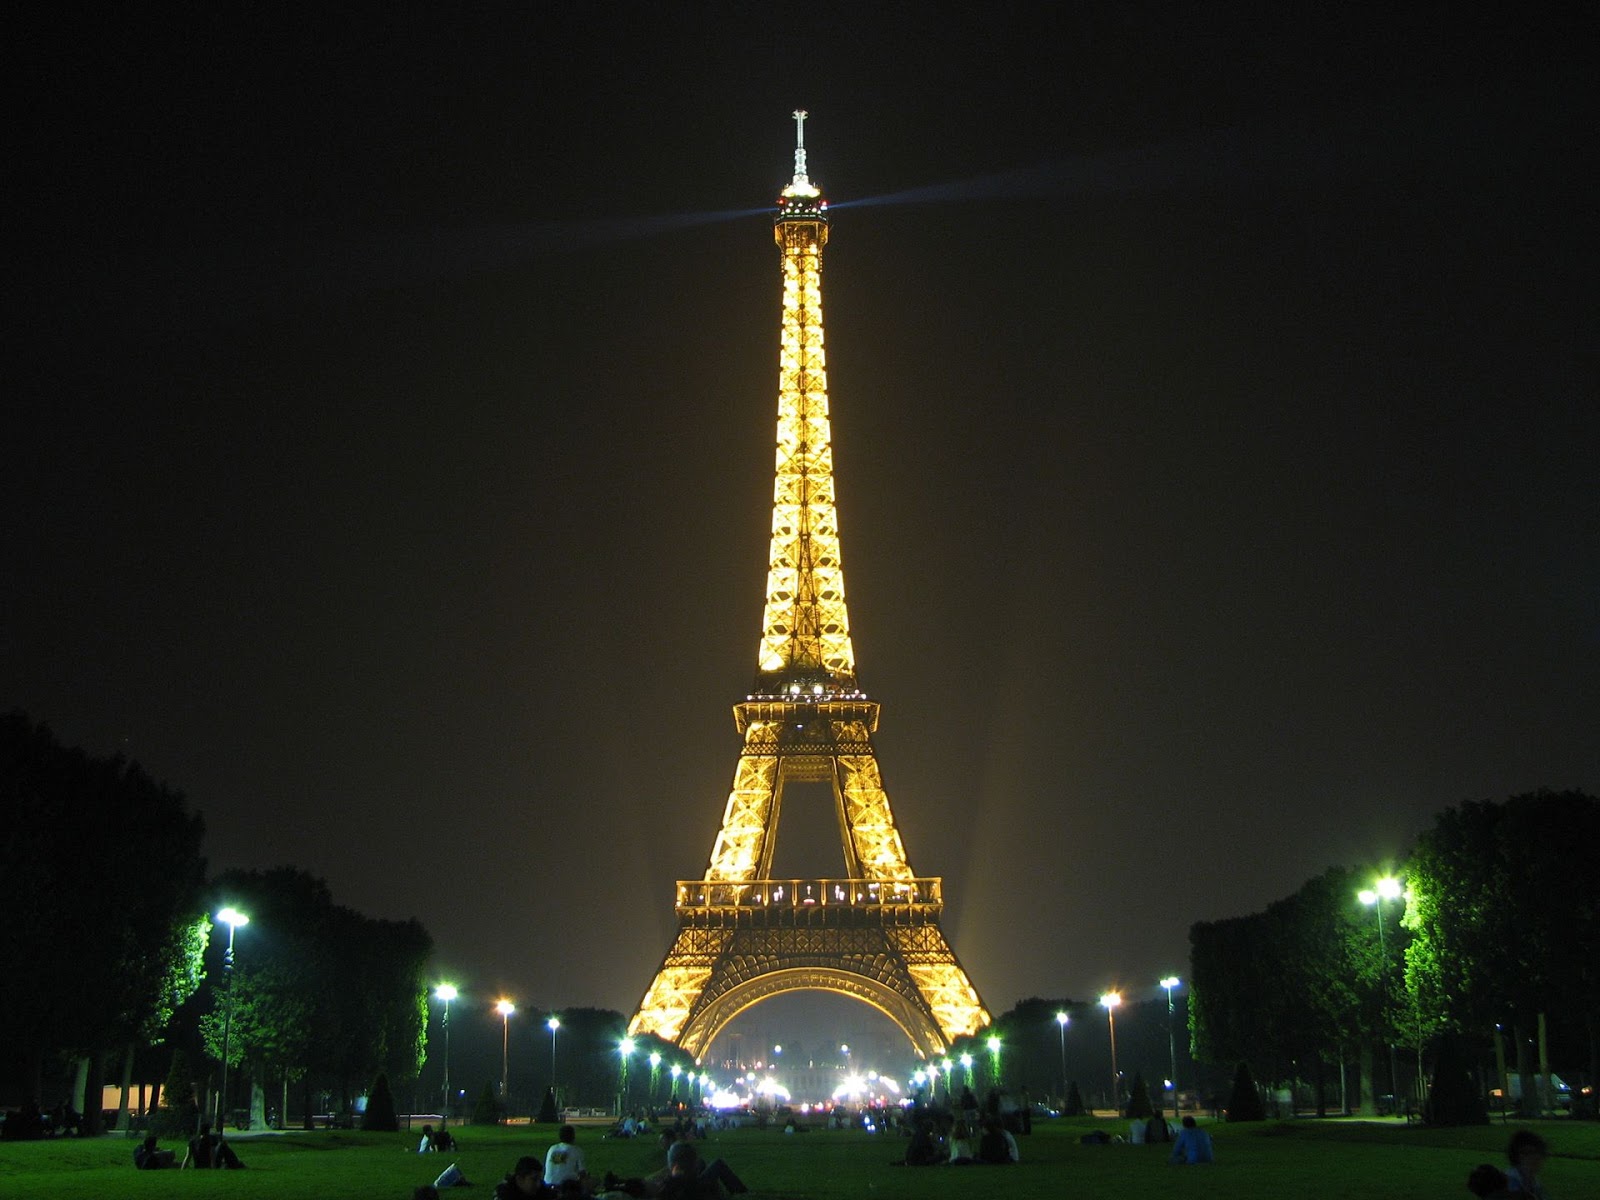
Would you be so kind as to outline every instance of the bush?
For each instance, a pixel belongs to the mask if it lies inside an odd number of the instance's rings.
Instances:
[[[471,1125],[495,1125],[500,1122],[501,1113],[494,1086],[486,1083],[475,1105],[471,1118]]]
[[[553,1089],[548,1089],[535,1117],[537,1123],[554,1124],[558,1123],[558,1114]]]
[[[1070,1083],[1065,1103],[1063,1116],[1075,1117],[1084,1115],[1084,1107],[1078,1083],[1074,1081]]]
[[[1131,1118],[1148,1118],[1154,1114],[1147,1087],[1141,1072],[1136,1072],[1134,1079],[1128,1104],[1124,1116]]]
[[[367,1131],[396,1132],[399,1128],[398,1117],[386,1073],[379,1073],[371,1089],[362,1120],[362,1129]]]
[[[1234,1082],[1227,1109],[1226,1120],[1230,1122],[1259,1121],[1266,1119],[1261,1097],[1246,1062],[1241,1061],[1238,1065]]]
[[[175,1048],[168,1075],[161,1088],[160,1106],[149,1117],[147,1133],[160,1137],[191,1137],[198,1128],[199,1114],[193,1082],[184,1053]]]

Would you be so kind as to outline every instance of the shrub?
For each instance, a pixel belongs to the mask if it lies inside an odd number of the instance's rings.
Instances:
[[[1084,1107],[1078,1083],[1074,1081],[1070,1083],[1065,1103],[1064,1116],[1075,1117],[1084,1115]]]
[[[1266,1119],[1261,1097],[1246,1062],[1242,1061],[1238,1065],[1226,1115],[1227,1122],[1260,1121]]]
[[[537,1123],[554,1124],[558,1123],[558,1113],[553,1089],[548,1089],[535,1118]]]
[[[160,1103],[156,1111],[150,1115],[147,1132],[158,1137],[190,1137],[198,1127],[199,1115],[194,1086],[183,1050],[175,1049],[167,1078],[162,1085]]]
[[[361,1124],[363,1129],[369,1131],[394,1132],[399,1130],[398,1117],[386,1073],[379,1073],[370,1091]]]
[[[486,1083],[475,1105],[470,1122],[475,1125],[497,1125],[502,1117],[494,1086]]]

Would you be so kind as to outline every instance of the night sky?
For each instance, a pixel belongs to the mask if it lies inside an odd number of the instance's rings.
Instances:
[[[534,5],[456,13],[448,6],[223,7],[16,28],[7,343],[0,697],[89,751],[132,755],[205,814],[210,870],[292,864],[326,878],[337,901],[372,915],[423,920],[447,975],[474,1001],[633,1009],[674,933],[673,880],[704,871],[741,745],[729,709],[753,681],[764,584],[776,405],[779,280],[769,207],[792,171],[793,108],[806,107],[810,172],[833,204],[823,297],[845,569],[860,680],[885,709],[876,749],[913,867],[946,880],[946,933],[993,1011],[1030,996],[1154,995],[1161,974],[1185,971],[1190,923],[1255,911],[1329,866],[1390,863],[1444,806],[1546,787],[1600,790],[1600,430],[1596,415],[1593,197],[1584,190],[1592,29],[1564,28],[1539,8],[1401,7],[1378,19],[1271,4],[1058,6],[1048,19],[925,5]],[[829,808],[790,798],[777,854],[780,875],[841,871]]]

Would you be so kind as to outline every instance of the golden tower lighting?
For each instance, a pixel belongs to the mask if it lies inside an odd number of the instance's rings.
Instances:
[[[807,174],[803,111],[797,111],[793,178],[779,195],[774,227],[782,284],[775,468],[766,592],[754,687],[733,713],[744,744],[704,878],[678,883],[679,932],[628,1026],[630,1035],[655,1034],[698,1055],[739,1011],[780,992],[821,989],[859,998],[895,1021],[924,1056],[941,1055],[953,1039],[988,1026],[991,1018],[941,932],[942,880],[914,874],[896,827],[872,744],[880,707],[859,688],[848,618],[833,470],[822,304],[822,254],[830,233],[825,199]],[[824,782],[831,785],[843,852],[844,876],[832,879],[774,879],[772,867],[782,800],[787,782]]]

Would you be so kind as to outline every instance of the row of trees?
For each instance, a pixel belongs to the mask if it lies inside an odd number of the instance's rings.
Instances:
[[[1333,867],[1260,913],[1192,926],[1190,1029],[1195,1058],[1214,1064],[1250,1060],[1267,1079],[1309,1081],[1320,1113],[1334,1096],[1369,1106],[1384,1091],[1421,1102],[1437,1050],[1458,1045],[1485,1078],[1502,1034],[1510,1039],[1517,1070],[1530,1081],[1521,1094],[1531,1105],[1538,1031],[1547,1028],[1550,1059],[1592,1079],[1600,1072],[1600,904],[1587,882],[1600,836],[1600,801],[1583,793],[1543,791],[1498,802],[1468,802],[1441,813],[1398,869],[1405,889],[1393,904],[1364,905],[1357,894],[1373,885],[1375,872]],[[1358,1074],[1359,1087],[1347,1085],[1350,1070]]]
[[[159,1046],[165,1062],[220,1063],[223,1039],[222,946],[210,937],[216,904],[231,903],[250,913],[249,948],[233,978],[230,1066],[242,1079],[294,1081],[343,1096],[365,1089],[380,1070],[399,1082],[415,1078],[425,1049],[426,997],[423,975],[432,944],[420,924],[371,919],[335,905],[324,883],[294,869],[207,878],[201,817],[188,809],[185,798],[119,756],[97,758],[59,744],[48,729],[15,712],[0,716],[0,810],[9,816],[0,845],[0,1008],[7,1032],[0,1056],[0,1084],[10,1101],[46,1100],[45,1081],[76,1060],[87,1131],[99,1131],[102,1089],[110,1063],[120,1063],[125,1092],[138,1064],[141,1078],[167,1078],[166,1065],[152,1070],[148,1048]],[[172,1072],[182,1089],[187,1070]]]
[[[427,1005],[425,974],[433,943],[419,922],[374,919],[335,904],[325,882],[287,866],[263,872],[237,872],[221,875],[210,888],[215,895],[249,914],[248,951],[239,953],[232,986],[231,1036],[226,1038],[230,1069],[252,1080],[252,1125],[261,1120],[262,1084],[273,1083],[281,1090],[280,1112],[289,1112],[291,1084],[300,1087],[300,1108],[308,1122],[322,1093],[331,1093],[330,1106],[342,1111],[382,1072],[397,1091],[417,1078],[426,1049]],[[198,1029],[207,1060],[221,1062],[228,1004],[214,993],[202,996],[189,1013]],[[223,983],[220,941],[208,956],[208,978]]]

